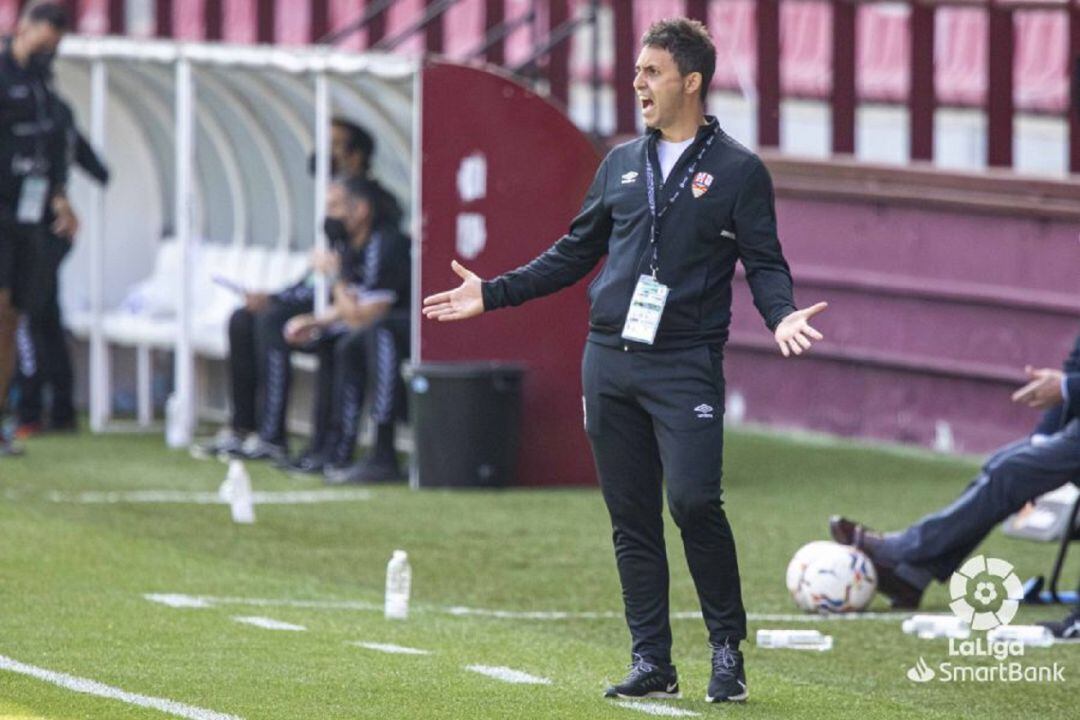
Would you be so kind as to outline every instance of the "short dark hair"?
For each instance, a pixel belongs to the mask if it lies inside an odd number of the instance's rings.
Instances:
[[[682,76],[697,72],[702,75],[701,100],[705,101],[715,71],[716,59],[716,49],[706,27],[700,21],[680,17],[660,20],[652,24],[641,38],[642,45],[666,50],[671,54]]]
[[[370,169],[375,151],[375,141],[369,132],[359,125],[343,117],[337,116],[332,119],[331,124],[346,130],[348,137],[347,146],[349,150],[362,152],[365,158],[365,167]]]
[[[70,18],[66,6],[56,2],[40,1],[38,2],[31,2],[24,8],[23,18],[30,22],[37,23],[47,23],[60,32],[66,32],[70,25]]]
[[[378,225],[381,220],[381,208],[379,188],[375,182],[366,178],[358,176],[350,176],[336,181],[350,197],[365,200],[370,204],[373,215],[373,226]]]

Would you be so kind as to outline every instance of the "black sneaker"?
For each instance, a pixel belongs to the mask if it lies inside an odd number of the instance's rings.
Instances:
[[[235,455],[242,450],[244,443],[244,438],[230,429],[224,427],[214,437],[193,443],[188,451],[194,459],[211,459]]]
[[[1076,610],[1061,621],[1048,621],[1037,623],[1048,629],[1057,641],[1074,642],[1080,642],[1080,610]]]
[[[705,701],[711,703],[728,702],[743,702],[747,700],[748,694],[742,654],[739,650],[731,648],[729,644],[713,646],[712,665],[712,673]]]
[[[9,433],[0,426],[0,458],[7,457],[15,457],[22,456],[25,452],[22,445],[14,439],[13,435]]]
[[[378,460],[365,458],[356,464],[342,468],[328,468],[325,472],[325,480],[327,485],[361,484],[359,485],[391,483],[404,480],[396,460]]]
[[[275,464],[279,469],[289,473],[319,475],[323,473],[326,463],[323,454],[306,451],[298,456],[291,458],[287,458]]]
[[[279,461],[287,456],[287,447],[265,441],[256,435],[248,437],[237,451],[228,453],[230,456],[253,461],[267,460],[272,461]]]
[[[635,654],[628,674],[622,682],[607,688],[603,697],[637,699],[645,698],[662,699],[677,699],[681,698],[675,665],[656,665],[641,656]]]

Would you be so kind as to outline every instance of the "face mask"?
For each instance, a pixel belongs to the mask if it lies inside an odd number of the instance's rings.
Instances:
[[[56,55],[55,51],[38,51],[30,55],[29,60],[29,66],[37,72],[48,75],[52,73],[52,68]]]
[[[310,175],[314,176],[316,168],[316,155],[313,153],[309,155],[308,166],[308,171]],[[333,178],[338,175],[338,164],[335,158],[331,154],[330,161],[330,177]]]
[[[331,217],[326,217],[323,226],[324,232],[329,242],[333,244],[345,243],[349,241],[349,234],[344,222],[341,218]]]

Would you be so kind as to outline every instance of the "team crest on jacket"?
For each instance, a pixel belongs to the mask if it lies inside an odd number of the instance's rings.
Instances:
[[[698,198],[707,192],[712,183],[714,178],[711,174],[704,172],[699,172],[694,177],[692,185],[692,192],[695,198]]]

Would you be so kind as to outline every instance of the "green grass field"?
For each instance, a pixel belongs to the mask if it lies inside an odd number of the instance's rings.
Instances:
[[[216,490],[226,466],[164,449],[160,437],[84,436],[35,440],[26,459],[0,462],[0,657],[224,714],[247,718],[631,718],[644,715],[601,698],[605,682],[622,676],[629,654],[606,513],[596,490],[422,491],[380,486],[364,501],[298,505],[259,505],[255,526],[233,526],[226,506],[165,503],[88,504],[56,501],[86,490]],[[753,718],[1074,718],[1080,645],[1027,650],[1027,664],[1064,663],[1066,683],[911,683],[904,673],[922,656],[931,665],[948,660],[945,641],[919,640],[901,633],[899,618],[797,622],[755,618],[763,614],[795,612],[783,584],[786,562],[801,543],[825,537],[828,514],[842,511],[881,528],[895,528],[954,497],[976,468],[971,462],[861,447],[807,442],[744,432],[728,432],[726,503],[736,534],[751,628],[813,627],[835,636],[835,649],[825,653],[757,649],[751,640],[744,645],[752,701],[741,707],[707,706],[708,651],[701,619],[675,619],[675,654],[685,699],[663,705],[687,713]],[[19,673],[0,669],[0,719],[162,718],[163,712],[82,693]],[[413,612],[406,622],[386,621],[379,610],[386,560],[397,547],[408,549],[413,567]],[[1014,563],[1021,578],[1048,570],[1054,547],[1009,539],[996,531],[981,550]],[[694,611],[698,607],[675,528],[669,525],[673,611]],[[597,612],[600,617],[551,620],[453,614],[451,606],[508,611]],[[267,467],[250,466],[256,490],[316,489],[317,482],[292,480]],[[469,665],[504,666],[551,680],[550,684],[510,684],[463,669]],[[202,608],[176,608],[146,600],[148,592],[227,598]],[[306,632],[274,631],[236,622],[232,617],[255,615],[306,627]],[[356,646],[356,642],[384,643],[428,650],[428,655],[387,654]],[[1021,608],[1017,623],[1062,616],[1063,608]],[[925,599],[928,611],[947,612],[947,589],[936,585]],[[1075,561],[1067,567],[1070,586],[1080,570]],[[284,602],[254,606],[250,597]]]

